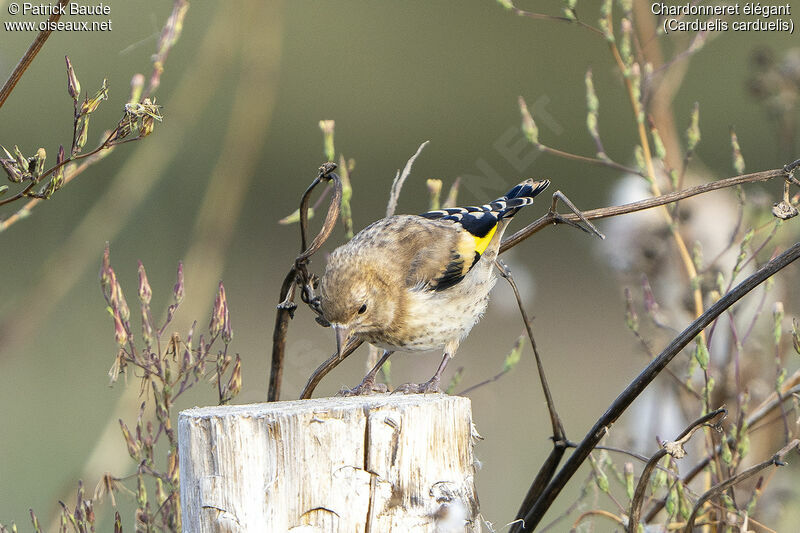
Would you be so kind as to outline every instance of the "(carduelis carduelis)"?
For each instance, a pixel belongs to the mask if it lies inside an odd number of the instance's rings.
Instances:
[[[487,307],[490,290],[495,282],[493,267],[505,228],[520,208],[531,204],[534,198],[549,185],[550,181],[527,179],[495,201],[481,206],[443,209],[417,215],[397,215],[375,221],[330,255],[320,286],[320,305],[323,316],[335,330],[338,350],[353,336],[384,349],[384,354],[358,387],[349,392],[359,394],[380,390],[375,383],[376,373],[394,351],[414,352],[444,349],[441,364],[432,378],[425,383],[404,385],[398,389],[407,392],[438,392],[442,372],[462,341],[481,317]]]

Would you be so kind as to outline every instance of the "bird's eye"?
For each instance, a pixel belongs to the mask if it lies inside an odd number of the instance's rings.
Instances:
[[[362,314],[366,312],[367,308],[367,304],[365,303],[359,308],[358,313],[358,314]]]

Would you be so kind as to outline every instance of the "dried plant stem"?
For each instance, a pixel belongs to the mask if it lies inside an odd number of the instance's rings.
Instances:
[[[114,132],[110,132],[106,137],[104,141],[92,151],[74,156],[67,159],[61,163],[57,164],[44,173],[38,180],[32,181],[21,191],[11,196],[0,201],[0,206],[8,204],[27,196],[40,200],[45,198],[31,192],[36,185],[56,171],[72,162],[87,159],[86,163],[90,164],[96,161],[96,157],[104,150],[108,150],[113,147],[108,144]],[[117,144],[138,140],[137,138],[133,138],[121,142]],[[1,231],[11,224],[5,224],[0,227]],[[65,178],[65,185],[68,179]],[[31,207],[36,204],[29,204]],[[75,177],[73,174],[70,179]]]
[[[0,91],[0,109],[9,96],[24,73],[30,65],[49,37],[52,32],[52,24],[58,21],[61,16],[60,9],[68,3],[68,0],[59,0],[53,14],[49,17],[47,29],[39,33],[18,63],[5,83]]]
[[[587,518],[597,516],[606,518],[620,526],[625,526],[624,520],[618,516],[610,512],[603,510],[596,509],[598,510],[591,510],[583,512],[575,521],[572,525],[571,531],[576,531],[578,526]]]
[[[521,9],[508,2],[508,9],[516,15],[521,16],[535,20],[546,20],[571,24],[575,24],[586,29],[599,36],[604,37],[603,32],[599,29],[575,18],[570,18],[563,16],[558,16],[532,12]]]
[[[531,323],[523,304],[518,288],[509,268],[506,264],[498,259],[495,263],[502,277],[507,280],[512,289],[533,350],[542,388],[546,401],[551,419],[553,438],[557,442],[567,439],[560,418],[557,413],[554,402],[546,377],[541,357],[538,351],[532,329]]]
[[[686,189],[618,206],[613,206],[582,211],[585,218],[589,220],[606,218],[648,209],[678,201],[693,196],[746,183],[765,181],[780,177],[786,177],[788,173],[785,169],[781,168],[737,176],[707,183]],[[503,253],[548,225],[557,224],[564,221],[579,222],[580,218],[574,214],[562,214],[548,213],[507,238],[501,244],[500,253]]]
[[[688,68],[688,62],[675,63],[679,57],[685,57],[686,52],[675,57],[665,64],[661,42],[653,37],[657,35],[656,20],[649,11],[649,6],[641,2],[634,2],[633,7],[634,28],[642,44],[641,53],[645,61],[653,65],[654,73],[644,80],[646,84],[648,115],[652,117],[661,138],[664,143],[666,156],[665,161],[669,168],[674,168],[679,164],[681,151],[679,136],[676,130],[674,118],[671,108],[672,102],[675,94],[680,87]],[[661,74],[657,87],[653,88],[655,74]]]
[[[794,375],[794,379],[787,380],[782,389],[780,396],[774,392],[755,409],[747,418],[746,424],[750,431],[754,431],[754,426],[780,405],[793,394],[800,393],[800,371]],[[687,484],[693,480],[697,475],[705,469],[712,459],[712,455],[710,454],[693,467],[682,477],[682,483]],[[653,505],[644,518],[645,523],[649,523],[663,508],[665,504],[665,500],[660,500]],[[735,441],[733,437],[729,435],[728,440],[728,446],[734,445]],[[718,445],[713,453],[718,454],[722,445]]]
[[[196,49],[195,60],[188,64],[185,72],[174,89],[170,102],[170,117],[175,120],[172,127],[161,129],[158,143],[135,144],[131,156],[125,160],[107,188],[60,244],[48,256],[39,269],[32,293],[26,295],[26,305],[17,307],[22,311],[0,321],[0,329],[4,334],[4,342],[0,348],[0,354],[4,355],[18,352],[21,344],[30,340],[33,331],[77,283],[93,261],[97,240],[113,239],[135,211],[165,176],[164,170],[180,152],[170,148],[180,144],[181,140],[203,116],[203,111],[224,77],[225,71],[218,71],[219,76],[208,76],[208,71],[228,64],[231,51],[219,47],[217,43],[226,38],[241,21],[237,19],[229,23],[221,17],[235,14],[231,10],[219,9],[219,15],[209,21],[209,29]],[[68,269],[56,269],[53,265],[69,265]]]
[[[430,141],[424,141],[420,145],[415,153],[409,159],[404,167],[402,173],[398,171],[391,187],[390,198],[387,205],[386,216],[387,217],[394,215],[401,190],[408,176],[415,161],[423,149],[428,145]]]
[[[611,426],[635,399],[677,354],[681,352],[702,330],[724,311],[761,283],[800,257],[800,242],[798,242],[750,276],[731,291],[726,294],[686,328],[645,368],[615,400],[593,426],[558,473],[552,479],[532,507],[525,512],[524,525],[519,531],[532,531],[539,523],[557,496]]]
[[[273,334],[273,345],[268,390],[268,401],[276,401],[280,396],[280,388],[282,381],[283,364],[285,351],[285,346],[288,330],[288,325],[292,315],[297,305],[292,302],[293,298],[294,284],[294,280],[296,275],[296,271],[293,267],[285,278],[281,288],[280,297],[281,302],[278,306]]]
[[[723,491],[771,466],[784,466],[783,457],[793,450],[800,452],[800,440],[794,439],[780,450],[768,460],[753,466],[726,480],[716,485],[700,496],[694,507],[685,527],[684,532],[689,533],[693,531],[695,520],[699,511],[707,501],[723,492]]]
[[[268,401],[276,401],[280,399],[280,393],[288,325],[296,306],[294,302],[295,288],[300,285],[302,300],[311,306],[313,302],[313,287],[312,278],[307,269],[307,263],[311,256],[316,253],[332,232],[338,219],[342,196],[342,181],[334,171],[337,167],[335,163],[327,162],[320,167],[317,175],[302,197],[300,206],[301,250],[282,285],[274,330],[270,374],[268,378]],[[320,182],[333,182],[334,190],[323,226],[310,245],[306,246],[308,231],[308,211],[311,193]]]
[[[644,119],[644,111],[634,89],[630,75],[623,75],[625,84],[634,116],[636,120],[640,146],[643,152],[647,176],[654,196],[662,196],[655,171]],[[691,255],[670,211],[665,207],[661,210],[667,223],[672,230],[672,235],[677,247],[680,256],[690,282],[693,284],[698,274]],[[619,71],[624,74],[628,71],[620,54],[615,41],[609,41],[609,46]],[[695,317],[699,317],[703,311],[702,292],[698,286],[692,290],[695,309]],[[611,15],[609,12],[608,19],[609,27],[612,27]],[[701,338],[705,343],[705,334],[701,332]]]
[[[497,381],[507,374],[513,369],[504,367],[501,371],[494,375],[453,394],[460,396],[465,396],[480,388]],[[462,374],[464,367],[459,367],[455,374],[458,376]],[[451,394],[451,390],[446,390],[446,393]]]
[[[299,399],[310,399],[316,387],[322,379],[326,375],[345,358],[355,351],[364,342],[353,338],[342,350],[341,354],[335,353],[330,357],[317,368],[309,379],[301,394]]]
[[[16,201],[24,197],[32,197],[25,206],[4,220],[0,220],[0,233],[29,214],[31,209],[48,197],[32,192],[36,185],[53,173],[69,164],[82,159],[87,159],[86,163],[69,174],[64,176],[62,187],[77,176],[91,164],[97,161],[104,150],[109,150],[114,146],[138,140],[138,138],[112,141],[118,130],[113,130],[97,148],[88,153],[77,155],[73,155],[50,169],[37,179],[32,181],[20,192],[0,201],[0,206]],[[166,23],[159,41],[158,50],[153,61],[153,72],[145,97],[154,92],[157,87],[164,69],[163,64],[169,52],[180,36],[184,18],[189,7],[188,0],[174,0],[173,11]],[[6,86],[11,82],[21,65],[25,63],[18,74],[16,82],[33,59],[49,35],[51,31],[41,32],[15,70]],[[57,21],[60,17],[60,10],[55,8],[55,13],[50,17],[49,22]],[[79,108],[77,96],[75,98],[75,116],[77,121],[79,115]],[[75,147],[77,130],[73,128],[72,146]],[[60,0],[59,5],[67,4],[66,0]],[[0,108],[5,100],[4,96],[0,101]],[[13,83],[9,89],[9,94],[13,87]],[[34,48],[38,41],[38,47]]]
[[[44,200],[44,198],[34,197],[29,200],[25,205],[7,218],[0,221],[0,232],[4,232],[7,228],[23,218],[27,216],[34,207]],[[76,167],[70,172],[65,172],[64,181],[62,187],[66,185],[90,166],[94,163],[96,159],[89,159]]]
[[[568,446],[566,434],[561,420],[555,408],[555,404],[551,394],[541,358],[537,348],[530,321],[525,310],[516,284],[507,265],[498,259],[495,263],[502,277],[507,280],[513,291],[533,350],[542,389],[545,396],[546,403],[551,421],[553,448],[545,462],[539,470],[530,487],[521,505],[516,518],[518,520],[524,517],[524,510],[530,507],[554,474]],[[512,531],[522,523],[518,522],[512,527]]]
[[[616,162],[610,159],[604,159],[580,155],[567,152],[539,143],[535,145],[540,151],[563,158],[606,167],[622,171],[623,172],[644,176],[641,171]]]
[[[649,484],[650,476],[655,469],[658,463],[665,455],[673,453],[676,445],[682,450],[684,444],[692,437],[696,430],[705,425],[715,418],[720,415],[727,415],[727,410],[723,408],[709,413],[693,422],[671,443],[665,443],[650,459],[643,470],[631,501],[627,531],[630,533],[635,533],[638,529],[639,521],[641,514],[641,508],[646,490]]]

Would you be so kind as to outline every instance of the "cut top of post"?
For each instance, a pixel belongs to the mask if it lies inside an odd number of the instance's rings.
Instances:
[[[346,531],[410,531],[447,533],[480,531],[477,498],[474,487],[473,430],[469,398],[443,395],[381,395],[321,399],[187,409],[180,414],[178,429],[184,531],[290,531],[294,533]]]

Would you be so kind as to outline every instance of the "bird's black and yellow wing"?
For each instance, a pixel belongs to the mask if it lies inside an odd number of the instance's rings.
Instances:
[[[507,194],[488,204],[477,206],[450,208],[427,212],[419,216],[428,220],[439,221],[449,224],[453,231],[448,232],[446,240],[441,238],[445,232],[437,232],[440,239],[435,245],[422,250],[410,274],[418,279],[423,278],[428,289],[441,290],[449,288],[461,281],[480,258],[494,238],[501,222],[514,216],[519,209],[532,203],[534,198],[550,184],[549,180],[536,181],[529,179],[512,188]],[[444,249],[448,257],[442,257]]]

